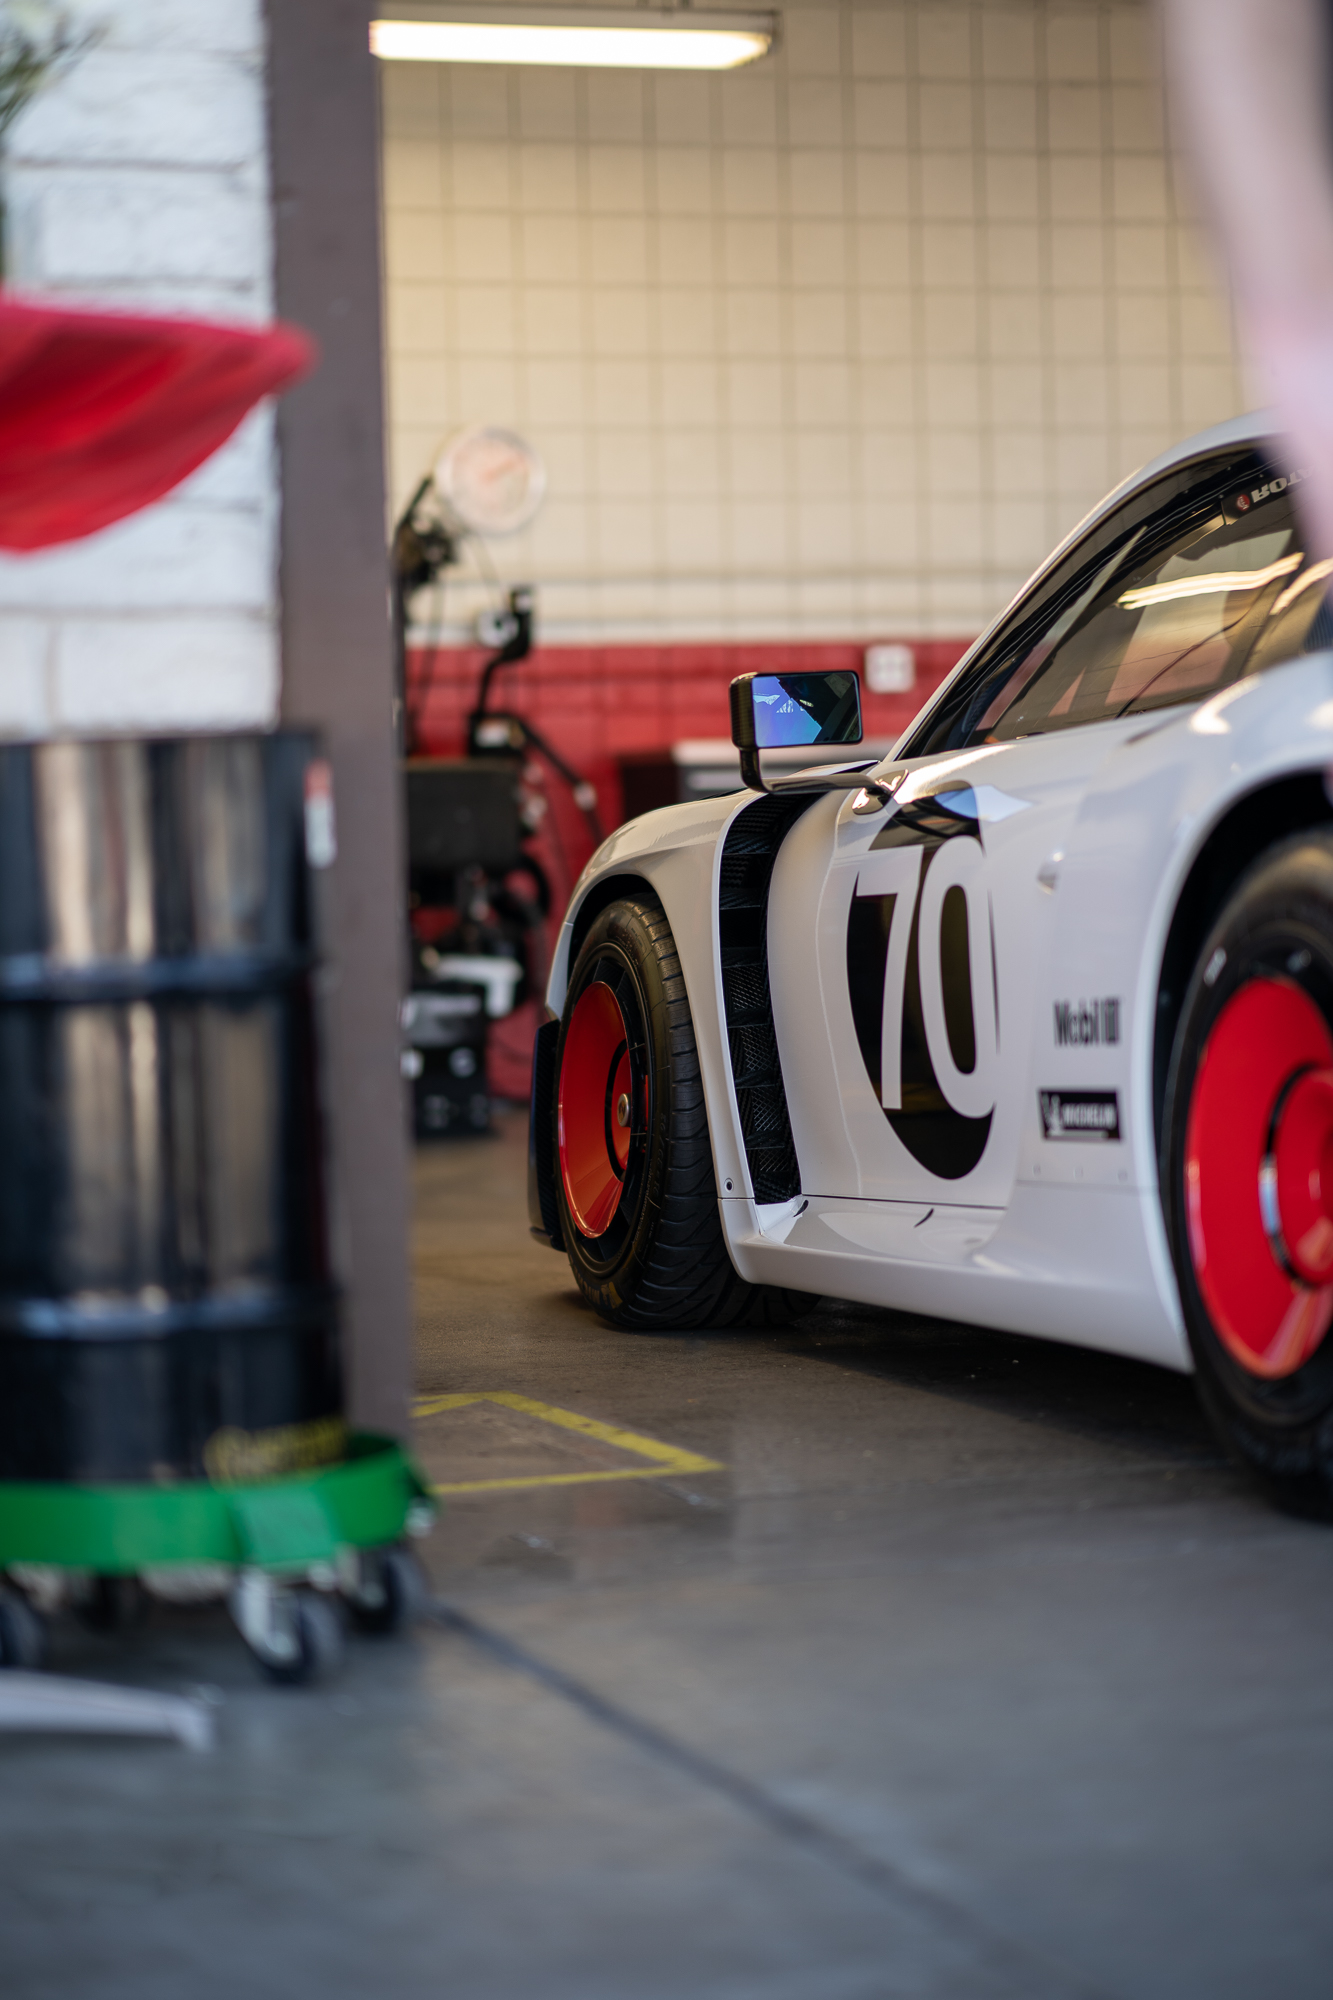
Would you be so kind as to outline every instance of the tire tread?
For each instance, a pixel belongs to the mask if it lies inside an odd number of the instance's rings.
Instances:
[[[602,923],[621,912],[637,925],[652,957],[666,1022],[670,1072],[658,1081],[665,1092],[666,1151],[656,1191],[657,1216],[639,1263],[633,1298],[611,1297],[612,1285],[598,1282],[570,1257],[577,1283],[597,1310],[624,1328],[643,1331],[781,1325],[814,1302],[804,1295],[751,1285],[735,1271],[723,1236],[702,1075],[691,1011],[676,943],[664,911],[655,898],[642,894],[624,898],[603,915]]]

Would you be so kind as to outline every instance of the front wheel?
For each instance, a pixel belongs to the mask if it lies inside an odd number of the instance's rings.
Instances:
[[[619,1326],[642,1331],[785,1323],[815,1302],[802,1294],[749,1285],[734,1272],[723,1237],[700,1068],[691,1013],[672,933],[660,904],[647,894],[618,900],[598,915],[584,940],[571,976],[557,1050],[554,1178],[563,1237],[578,1288],[599,1313]]]
[[[1202,1402],[1221,1438],[1283,1507],[1302,1514],[1333,1519],[1333,1158],[1333,841],[1311,833],[1276,848],[1244,877],[1204,945],[1182,1009],[1168,1077],[1162,1148],[1162,1185],[1167,1225]]]

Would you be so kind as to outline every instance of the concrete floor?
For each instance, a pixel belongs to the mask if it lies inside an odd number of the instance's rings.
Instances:
[[[219,1704],[220,1746],[207,1757],[156,1744],[0,1741],[0,1990],[8,2000],[353,2000],[888,2000],[1038,2000],[1038,1995],[1322,1999],[1333,1984],[1333,1532],[1282,1519],[1254,1497],[1216,1453],[1184,1381],[1136,1364],[892,1314],[825,1306],[791,1333],[642,1338],[611,1332],[582,1308],[563,1260],[529,1242],[523,1225],[523,1121],[508,1117],[499,1136],[421,1155],[417,1257],[422,1395],[518,1394],[538,1410],[478,1400],[422,1418],[419,1445],[434,1478],[459,1485],[427,1547],[443,1618],[410,1642],[357,1642],[342,1681],[313,1694],[263,1688],[218,1613],[157,1613],[142,1634],[114,1643],[61,1628],[58,1665],[168,1688],[209,1683]],[[561,1424],[547,1412],[573,1412],[678,1453],[674,1465]]]

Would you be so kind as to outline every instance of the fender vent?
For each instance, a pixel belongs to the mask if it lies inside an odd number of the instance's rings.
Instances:
[[[764,797],[738,815],[727,834],[721,860],[719,902],[720,961],[730,1056],[745,1150],[757,1203],[786,1201],[800,1193],[800,1172],[791,1129],[772,1016],[767,959],[767,911],[772,872],[783,838],[818,794]]]

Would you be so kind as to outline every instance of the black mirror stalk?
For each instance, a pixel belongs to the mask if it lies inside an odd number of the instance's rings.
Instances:
[[[763,776],[760,768],[758,748],[754,746],[738,746],[740,758],[740,773],[743,784],[749,789],[765,794],[770,792],[771,788]]]

